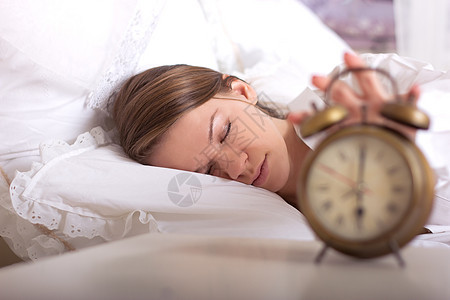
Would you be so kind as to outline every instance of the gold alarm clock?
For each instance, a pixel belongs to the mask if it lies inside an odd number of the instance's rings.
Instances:
[[[434,181],[432,171],[425,157],[413,141],[399,131],[383,125],[367,122],[363,106],[361,121],[351,125],[341,125],[320,142],[316,149],[306,158],[298,184],[298,203],[301,211],[318,237],[323,241],[325,246],[317,258],[319,262],[328,246],[342,253],[359,258],[372,258],[391,253],[395,254],[402,266],[403,262],[398,250],[414,238],[423,228],[429,216],[433,201]],[[429,125],[429,118],[411,103],[404,103],[398,99],[384,104],[381,110],[381,115],[388,120],[419,129],[427,129]],[[349,115],[344,107],[331,105],[303,122],[300,130],[303,137],[315,134],[343,121]],[[389,78],[393,85],[394,95],[398,95],[395,83],[386,71],[370,68],[346,69],[333,78],[326,92],[330,90],[334,82],[345,73],[371,71],[379,73]]]

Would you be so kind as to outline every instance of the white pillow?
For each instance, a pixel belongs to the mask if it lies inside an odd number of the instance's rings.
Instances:
[[[0,164],[11,178],[14,174],[15,168],[30,169],[30,158],[35,158],[38,154],[39,145],[44,139],[57,138],[72,141],[81,133],[95,126],[104,124],[102,114],[86,106],[86,100],[96,84],[98,79],[104,70],[112,61],[137,7],[137,1],[124,2],[120,1],[98,1],[94,3],[90,1],[40,1],[21,0],[0,2],[0,78],[0,96],[1,100],[0,115],[0,141]]]
[[[0,2],[0,80],[2,84],[0,90],[2,102],[0,118],[0,127],[9,129],[1,131],[0,155],[38,149],[39,144],[43,139],[51,137],[66,139],[75,139],[78,134],[87,130],[99,121],[92,119],[98,117],[91,109],[86,108],[85,101],[90,91],[95,85],[105,66],[110,63],[127,28],[128,23],[135,11],[136,3],[122,3],[116,0],[108,5],[104,2],[76,1],[19,1]]]
[[[325,25],[317,16],[298,0],[219,0],[217,3],[223,27],[229,40],[232,44],[236,55],[233,61],[226,63],[233,68],[221,70],[225,72],[234,73],[250,83],[259,93],[263,93],[273,101],[287,104],[310,85],[311,74],[327,74],[337,65],[341,63],[344,52],[351,51],[350,47],[336,34]],[[219,55],[219,59],[226,60]]]
[[[120,146],[113,144],[101,128],[97,127],[87,133],[80,135],[73,145],[58,141],[42,145],[42,164],[36,163],[31,171],[18,174],[11,184],[10,191],[13,210],[22,218],[34,224],[42,224],[77,249],[94,244],[143,233],[169,232],[231,236],[277,238],[305,240],[313,238],[301,214],[277,195],[262,189],[236,182],[221,179],[207,175],[141,165],[127,158]],[[22,250],[21,256],[36,258],[47,255],[64,252],[67,248],[59,240],[34,230],[17,230],[8,237],[16,240],[17,248]],[[8,209],[7,199],[3,199],[1,205]],[[28,240],[26,246],[20,243],[24,240]]]

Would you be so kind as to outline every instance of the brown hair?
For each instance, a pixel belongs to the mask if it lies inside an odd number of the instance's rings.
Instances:
[[[127,80],[118,93],[114,104],[113,115],[119,134],[121,144],[125,152],[133,159],[144,164],[154,148],[162,138],[169,128],[186,112],[200,106],[217,94],[231,91],[231,82],[239,79],[233,76],[224,77],[222,73],[207,68],[184,65],[172,65],[153,68],[136,75]]]

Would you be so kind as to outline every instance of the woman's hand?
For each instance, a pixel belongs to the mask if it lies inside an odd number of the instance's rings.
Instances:
[[[346,83],[339,80],[333,83],[332,88],[328,97],[335,103],[345,106],[349,112],[349,117],[346,121],[347,124],[361,121],[362,106],[366,105],[366,119],[370,122],[385,124],[388,122],[390,126],[395,126],[396,129],[411,137],[414,136],[415,131],[405,126],[393,124],[385,119],[379,114],[382,107],[385,102],[393,99],[386,92],[377,77],[375,71],[353,72],[362,92],[358,93]],[[344,62],[348,68],[362,68],[367,66],[360,57],[347,52],[344,56]],[[332,78],[324,76],[313,76],[312,82],[316,87],[325,92],[329,86]],[[289,113],[288,120],[295,124],[300,124],[309,114],[302,111],[298,113]],[[420,94],[419,86],[413,86],[407,95],[402,96],[402,101],[409,101],[409,99],[417,100]]]

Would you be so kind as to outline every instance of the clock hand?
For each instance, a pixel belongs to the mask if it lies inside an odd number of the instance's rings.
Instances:
[[[352,188],[352,190],[356,192],[358,189],[362,191],[364,193],[371,193],[373,192],[366,187],[362,186],[361,187],[361,188],[358,188],[358,182],[346,176],[341,173],[322,163],[318,163],[318,168],[327,173],[333,177],[346,184]]]
[[[356,195],[357,197],[357,207],[355,212],[356,214],[356,218],[357,226],[361,231],[362,227],[362,222],[364,215],[364,209],[362,201],[363,201],[364,187],[364,174],[366,155],[366,145],[364,144],[360,144],[359,155],[359,161],[357,179]]]
[[[356,182],[348,177],[340,173],[335,170],[324,164],[320,163],[318,167],[325,172],[342,182],[354,188],[356,187]]]
[[[360,144],[358,172],[357,179],[357,185],[358,190],[362,190],[364,182],[364,173],[366,157],[366,145],[364,144]]]
[[[362,230],[362,222],[364,215],[365,211],[362,205],[358,205],[355,211],[356,216],[356,220],[358,229]]]

